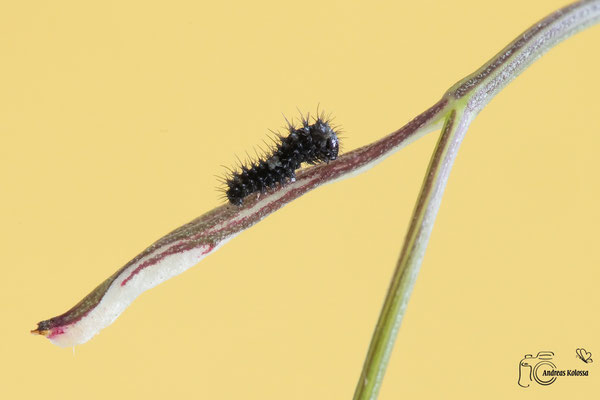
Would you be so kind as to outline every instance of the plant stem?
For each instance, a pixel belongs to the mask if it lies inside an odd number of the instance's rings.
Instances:
[[[451,168],[462,140],[470,122],[461,111],[451,110],[447,116],[446,121],[430,162],[415,208],[399,259],[375,330],[361,377],[354,396],[355,400],[375,399],[379,391],[401,322],[420,267]]]
[[[446,120],[426,173],[395,270],[372,338],[362,372],[355,391],[354,400],[373,400],[377,398],[401,323],[420,268],[451,168],[469,124],[487,103],[517,76],[548,50],[566,38],[598,22],[600,18],[600,0],[584,0],[569,5],[551,14],[531,27],[475,72],[460,81],[448,90],[443,98],[447,100],[447,113]]]

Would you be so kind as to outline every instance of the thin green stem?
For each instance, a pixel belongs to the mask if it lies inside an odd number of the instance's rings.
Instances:
[[[427,244],[453,162],[470,121],[461,111],[451,110],[447,116],[443,129],[430,162],[417,202],[404,243],[403,248],[384,303],[367,356],[362,374],[354,396],[355,400],[375,399],[379,391],[401,322],[425,252]]]
[[[355,400],[373,400],[377,398],[401,323],[420,268],[451,168],[462,140],[470,123],[489,101],[538,58],[561,41],[582,30],[600,21],[600,0],[584,0],[569,5],[551,14],[534,25],[517,38],[479,69],[454,85],[445,93],[447,115],[443,129],[433,154],[412,216],[399,259],[378,320],[354,396]]]

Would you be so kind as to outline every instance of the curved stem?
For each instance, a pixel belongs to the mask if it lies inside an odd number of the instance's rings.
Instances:
[[[141,293],[182,272],[196,264],[235,236],[293,200],[319,186],[361,173],[425,134],[440,128],[449,102],[444,98],[397,131],[375,142],[345,154],[334,162],[319,165],[300,171],[297,175],[296,181],[285,185],[264,195],[254,194],[245,198],[242,207],[225,204],[210,211],[161,238],[118,270],[67,312],[39,323],[32,333],[46,336],[54,343],[61,346],[71,346],[86,342],[102,329],[112,323],[129,305]]]
[[[491,99],[533,63],[549,50],[567,38],[599,22],[600,18],[600,0],[581,0],[568,5],[547,16],[533,25],[510,43],[475,72],[465,77],[450,88],[446,94],[452,98],[461,102],[466,102],[466,109],[475,114],[479,113]]]
[[[470,123],[486,104],[504,87],[548,50],[566,38],[600,21],[600,0],[584,0],[569,5],[551,14],[534,25],[517,38],[479,69],[450,88],[444,97],[448,99],[449,112],[441,135],[429,165],[411,220],[401,253],[374,332],[363,368],[354,396],[355,400],[376,399],[382,382],[398,331],[420,268],[451,168],[462,140]]]

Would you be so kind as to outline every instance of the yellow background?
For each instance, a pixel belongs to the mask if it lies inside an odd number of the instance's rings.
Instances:
[[[29,334],[36,322],[64,312],[127,261],[165,233],[220,204],[215,176],[257,145],[288,116],[320,107],[333,113],[344,129],[344,150],[351,150],[393,131],[438,100],[450,85],[474,70],[534,22],[565,3],[561,0],[360,2],[320,1],[186,2],[3,2],[0,15],[0,240],[2,248],[0,287],[0,398],[74,399],[78,398],[347,399],[351,397],[437,133],[425,137],[363,175],[316,190],[275,213],[190,270],[139,297],[116,322],[73,353]],[[557,46],[501,93],[475,120],[460,151],[381,393],[381,399],[422,398],[559,398],[597,394],[600,390],[599,200],[600,96],[600,27],[595,27]],[[590,369],[590,377],[561,378],[551,386],[522,389],[517,384],[518,363],[525,354],[554,350],[558,368]],[[576,347],[586,347],[598,361],[587,366],[575,358]]]

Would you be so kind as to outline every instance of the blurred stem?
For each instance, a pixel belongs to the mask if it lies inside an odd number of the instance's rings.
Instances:
[[[405,313],[408,302],[421,265],[450,171],[469,124],[490,100],[544,53],[566,38],[600,21],[600,0],[583,0],[571,4],[545,17],[514,40],[480,68],[451,87],[443,97],[447,102],[445,123],[427,170],[413,213],[398,262],[381,311],[354,396],[354,400],[373,400],[377,398],[400,325]]]

